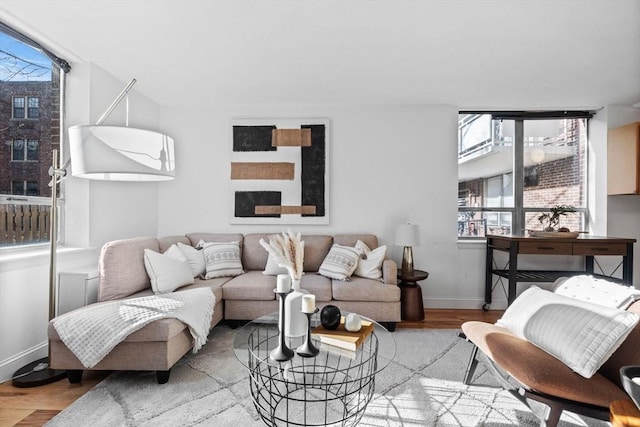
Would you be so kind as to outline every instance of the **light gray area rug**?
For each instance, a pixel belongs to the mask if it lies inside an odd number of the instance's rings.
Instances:
[[[264,426],[253,407],[250,395],[247,370],[237,361],[233,352],[234,330],[220,324],[210,333],[208,343],[195,355],[189,353],[174,366],[168,384],[158,385],[154,373],[136,372],[117,372],[112,374],[49,422],[48,427],[95,426],[222,426],[255,427]],[[359,426],[537,426],[539,421],[529,408],[498,386],[495,380],[482,364],[478,368],[472,386],[461,384],[473,345],[459,338],[456,330],[417,330],[397,329],[394,335],[398,349],[395,360],[377,375],[375,393]],[[603,427],[609,423],[565,413],[560,425],[564,427],[583,426]],[[536,412],[543,409],[539,406],[534,408]]]

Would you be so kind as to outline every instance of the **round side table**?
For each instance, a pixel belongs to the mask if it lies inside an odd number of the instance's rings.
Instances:
[[[401,270],[398,270],[397,276],[400,281],[399,286],[401,290],[401,319],[409,321],[419,321],[424,319],[424,311],[421,288],[416,282],[424,280],[429,276],[428,272],[420,270],[414,270],[413,274],[403,274]]]

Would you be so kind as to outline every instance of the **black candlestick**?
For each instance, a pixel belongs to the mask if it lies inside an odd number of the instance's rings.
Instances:
[[[296,351],[299,356],[304,357],[315,357],[319,353],[319,349],[313,345],[311,338],[311,316],[316,313],[320,310],[316,308],[314,312],[310,313],[306,313],[308,325],[305,340],[303,344],[298,347]]]
[[[284,331],[285,323],[285,300],[287,296],[292,290],[285,292],[277,292],[277,290],[273,290],[280,298],[279,327],[279,341],[278,347],[274,349],[270,352],[270,356],[272,360],[280,362],[286,361],[291,359],[294,355],[294,351],[287,346],[285,342],[285,335]]]

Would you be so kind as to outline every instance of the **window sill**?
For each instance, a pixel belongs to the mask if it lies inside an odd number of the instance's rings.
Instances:
[[[27,248],[4,248],[0,249],[0,267],[5,268],[20,268],[27,267],[33,263],[40,264],[48,263],[50,254],[50,250],[48,245],[34,245]],[[58,257],[91,255],[95,252],[95,248],[59,247],[56,252]]]
[[[476,249],[480,247],[484,248],[486,244],[486,239],[484,238],[480,238],[476,239],[458,239],[457,244],[459,249]]]

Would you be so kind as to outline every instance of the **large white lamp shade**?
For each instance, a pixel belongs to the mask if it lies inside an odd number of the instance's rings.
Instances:
[[[170,136],[157,132],[130,127],[98,125],[78,125],[69,128],[70,155],[72,162],[72,175],[81,178],[99,180],[126,181],[161,181],[175,179],[174,141]]]

